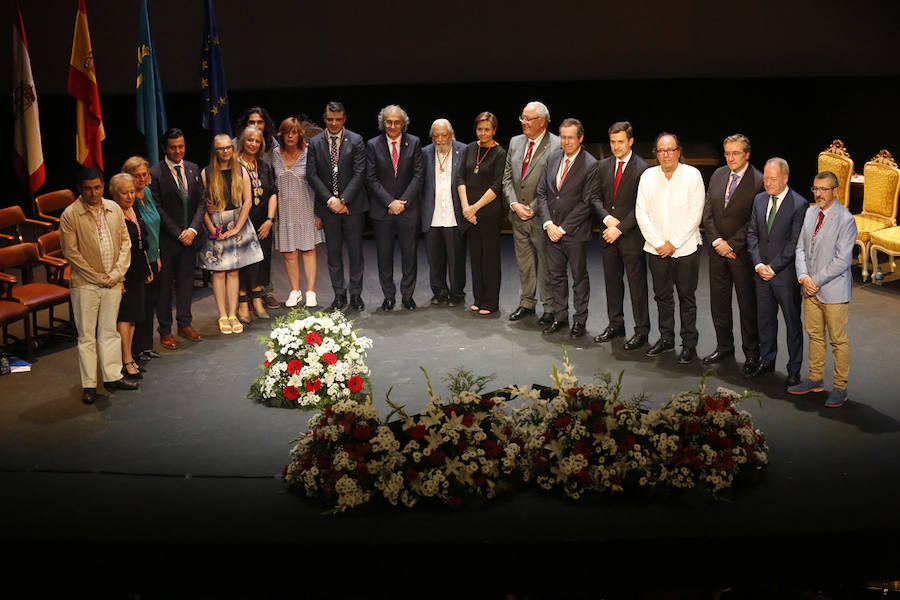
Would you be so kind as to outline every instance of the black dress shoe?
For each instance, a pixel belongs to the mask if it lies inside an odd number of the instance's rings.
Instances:
[[[526,308],[519,306],[508,317],[510,321],[517,321],[522,319],[530,315],[535,314],[535,310]]]
[[[465,297],[463,296],[459,296],[451,295],[447,301],[447,307],[456,307],[464,303]]]
[[[403,298],[401,301],[404,308],[408,310],[415,310],[417,306],[413,298],[409,297],[410,298]]]
[[[617,337],[624,337],[625,333],[624,329],[620,329],[614,328],[608,326],[602,333],[594,337],[593,340],[596,343],[603,343],[611,340]]]
[[[121,390],[137,390],[138,386],[137,382],[129,380],[125,378],[120,379],[112,382],[104,382],[104,387],[107,389],[112,390],[116,389]]]
[[[335,297],[329,308],[332,311],[336,310],[340,310],[347,306],[346,295],[335,296]]]
[[[624,350],[629,351],[642,347],[648,343],[648,336],[641,334],[635,334],[628,340],[627,340],[623,346]]]
[[[753,358],[748,358],[744,364],[742,369],[742,373],[745,378],[752,377],[759,365],[759,357]]]
[[[696,349],[693,347],[682,346],[682,351],[679,356],[678,361],[679,364],[688,364],[692,362],[697,358]]]
[[[537,322],[541,325],[549,325],[553,323],[555,319],[552,313],[553,312],[545,311],[541,316]]]
[[[583,336],[585,334],[586,328],[585,323],[575,321],[570,331],[570,337],[575,338]]]
[[[96,388],[83,388],[82,402],[89,405],[94,403],[97,396],[97,392]]]
[[[702,359],[702,363],[706,365],[716,364],[726,359],[734,356],[734,351],[725,350],[721,351],[716,349],[714,352],[706,356]]]
[[[800,373],[798,372],[792,372],[788,374],[784,384],[785,388],[797,385],[801,382]]]
[[[448,301],[448,297],[443,295],[434,295],[431,300],[430,304],[435,306],[447,303]]]
[[[144,350],[141,354],[147,358],[150,359],[155,359],[162,358],[160,354],[152,350]]]
[[[759,362],[756,366],[755,370],[750,374],[749,373],[748,377],[756,377],[765,373],[774,372],[775,368],[773,364],[768,364],[763,362]]]
[[[664,353],[673,351],[675,346],[673,342],[660,339],[650,348],[646,351],[645,356],[652,358],[662,355]]]
[[[350,300],[350,304],[351,308],[355,310],[360,311],[364,310],[365,306],[364,302],[360,295],[351,295]]]
[[[385,298],[381,306],[381,311],[389,311],[393,310],[396,301],[392,298]]]
[[[548,335],[554,333],[567,326],[568,324],[567,320],[560,321],[555,320],[547,326],[542,330],[542,334]]]

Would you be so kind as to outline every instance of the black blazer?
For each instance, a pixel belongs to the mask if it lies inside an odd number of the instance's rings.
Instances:
[[[424,167],[420,141],[418,137],[404,132],[398,145],[399,152],[397,173],[395,174],[386,136],[382,134],[367,141],[367,184],[370,198],[369,213],[374,220],[381,220],[388,215],[388,206],[393,200],[398,199],[406,202],[406,210],[397,217],[418,220],[418,202],[424,175]]]
[[[765,191],[755,196],[750,223],[747,229],[747,244],[754,266],[758,264],[769,264],[777,275],[769,282],[774,285],[791,286],[799,285],[796,278],[795,257],[796,248],[806,211],[809,205],[808,200],[790,188],[778,210],[770,233],[767,226],[767,214],[770,203],[770,197]]]
[[[631,158],[624,168],[618,189],[614,196],[615,176],[618,161],[614,155],[598,162],[598,187],[602,204],[607,213],[619,219],[618,229],[623,233],[615,243],[621,245],[627,245],[642,248],[644,244],[644,239],[637,224],[635,213],[635,207],[638,187],[641,175],[650,165],[633,151]]]
[[[597,160],[583,148],[570,167],[560,189],[556,188],[556,177],[565,152],[561,149],[557,149],[551,153],[546,162],[536,189],[537,213],[542,224],[549,221],[565,230],[564,240],[579,242],[589,241],[592,233],[591,210],[600,210],[605,218],[606,212],[599,200],[597,185]]]
[[[424,172],[424,181],[421,189],[420,200],[421,229],[424,233],[430,230],[435,208],[435,183],[436,177],[434,165],[436,148],[434,144],[430,144],[422,149]],[[456,177],[461,164],[466,145],[454,139],[452,143],[451,156],[447,159],[451,162],[450,185],[454,212],[458,226],[464,222],[458,191],[458,187],[455,183]]]
[[[161,222],[160,231],[160,250],[164,252],[180,249],[184,246],[177,238],[187,228],[192,228],[199,233],[195,239],[201,239],[204,233],[203,222],[206,203],[202,202],[203,186],[200,177],[200,168],[190,161],[183,161],[185,178],[188,186],[188,214],[189,222],[184,223],[184,206],[176,183],[166,162],[163,160],[149,168],[151,180],[149,185],[153,199],[160,215]]]
[[[368,198],[365,186],[367,162],[365,145],[362,136],[344,128],[344,136],[339,150],[338,163],[338,184],[339,198],[347,207],[352,214],[362,213],[368,210]],[[331,183],[331,161],[327,129],[312,138],[308,146],[306,173],[307,180],[315,194],[315,214],[321,217],[335,214],[327,207],[327,200],[332,196]]]
[[[747,170],[735,189],[727,207],[724,202],[725,196],[731,177],[731,169],[727,166],[720,167],[713,173],[708,187],[702,222],[709,243],[720,238],[727,242],[735,253],[748,256],[747,245],[747,230],[751,217],[755,197],[763,190],[763,178],[762,173],[749,164]]]

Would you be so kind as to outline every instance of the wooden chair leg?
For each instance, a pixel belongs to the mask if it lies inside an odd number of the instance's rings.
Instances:
[[[862,269],[862,281],[865,282],[868,277],[869,272],[868,269],[868,258],[866,255],[868,250],[867,246],[863,246],[860,250],[859,257],[859,261],[861,265]]]

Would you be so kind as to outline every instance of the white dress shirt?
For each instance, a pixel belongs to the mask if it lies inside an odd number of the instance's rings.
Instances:
[[[695,167],[679,163],[670,179],[666,177],[660,166],[651,167],[644,171],[640,179],[635,210],[636,220],[645,239],[644,251],[658,255],[656,248],[662,246],[668,241],[675,247],[674,257],[679,258],[696,252],[701,240],[699,227],[705,202],[705,190],[701,174]]]
[[[452,156],[453,150],[452,146],[443,161],[444,170],[441,172],[441,152],[435,145],[435,162],[434,166],[435,180],[435,204],[431,227],[456,227],[457,223],[453,208],[452,187]]]

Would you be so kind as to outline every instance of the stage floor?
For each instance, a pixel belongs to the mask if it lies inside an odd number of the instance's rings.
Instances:
[[[155,553],[162,548],[215,548],[224,561],[254,554],[256,548],[277,563],[288,553],[319,556],[318,568],[329,569],[324,559],[355,547],[373,571],[389,565],[392,556],[424,565],[434,553],[446,558],[454,547],[490,557],[505,549],[540,553],[542,564],[604,556],[623,565],[632,559],[615,556],[618,547],[641,553],[642,566],[661,567],[687,548],[722,564],[764,554],[789,560],[798,549],[832,575],[851,568],[854,575],[888,555],[897,567],[896,539],[900,529],[900,415],[893,349],[900,334],[897,312],[900,287],[856,283],[850,314],[851,366],[848,403],[840,409],[825,409],[822,397],[791,397],[782,391],[787,351],[781,343],[776,374],[749,381],[739,375],[743,358],[714,367],[705,384],[758,393],[744,405],[770,440],[770,465],[760,482],[742,489],[732,504],[610,500],[579,504],[529,491],[478,510],[366,510],[340,517],[321,517],[317,508],[285,492],[279,478],[294,437],[306,428],[307,412],[266,408],[245,397],[263,356],[256,336],[267,331],[265,321],[257,321],[241,335],[219,335],[209,288],[195,291],[194,325],[205,337],[199,344],[180,340],[181,348],[149,363],[140,391],[109,393],[92,406],[82,405],[75,346],[59,344],[39,355],[31,372],[0,378],[0,529],[7,546],[25,549],[19,557],[41,556],[45,548],[79,548],[92,544]],[[481,319],[462,308],[431,307],[424,244],[420,244],[417,310],[382,313],[373,242],[366,239],[365,312],[351,315],[361,333],[375,340],[368,357],[376,405],[386,415],[385,394],[415,413],[427,402],[421,367],[426,368],[439,395],[447,392],[441,376],[457,367],[497,375],[491,389],[510,384],[548,383],[552,365],[561,363],[564,343],[579,376],[587,382],[597,371],[624,372],[623,395],[643,394],[656,406],[674,392],[697,387],[704,369],[700,362],[681,367],[672,353],[656,361],[621,349],[621,343],[594,345],[590,339],[607,325],[599,247],[592,245],[589,260],[592,289],[587,335],[574,342],[565,334],[542,336],[535,316],[513,324],[506,317],[518,305],[519,283],[510,238],[504,237],[501,314]],[[716,343],[709,311],[707,257],[703,258],[698,296],[699,355],[713,351]],[[319,247],[317,288],[320,304],[331,303],[324,249]],[[278,298],[286,297],[288,285],[280,257],[272,268]],[[657,338],[655,306],[651,299],[652,342]],[[520,577],[539,577],[523,560]],[[840,560],[829,566],[830,555],[839,552]],[[626,297],[626,326],[632,326]]]

